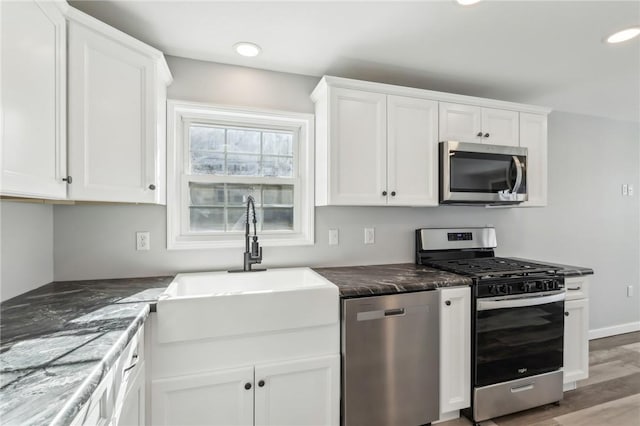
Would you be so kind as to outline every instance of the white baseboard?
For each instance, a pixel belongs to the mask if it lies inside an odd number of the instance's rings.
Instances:
[[[589,340],[612,336],[631,332],[640,331],[640,321],[634,322],[607,327],[597,329],[589,330]]]

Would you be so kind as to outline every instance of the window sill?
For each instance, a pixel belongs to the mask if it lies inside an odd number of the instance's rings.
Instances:
[[[185,236],[177,237],[175,241],[168,241],[167,250],[194,250],[211,249],[234,248],[245,248],[245,241],[243,235],[239,235],[231,239],[227,238],[218,240],[214,240],[209,237],[204,236]],[[281,236],[276,236],[262,235],[258,234],[259,242],[262,247],[276,247],[309,246],[315,244],[314,238],[299,234],[289,235],[285,237]]]

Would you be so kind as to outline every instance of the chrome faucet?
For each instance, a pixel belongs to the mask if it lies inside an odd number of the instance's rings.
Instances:
[[[243,263],[243,270],[232,270],[228,272],[256,272],[266,270],[264,269],[252,269],[252,265],[261,263],[262,259],[262,249],[259,245],[256,227],[257,221],[255,210],[255,199],[251,196],[247,196],[247,205],[245,227],[245,249]],[[253,227],[254,232],[252,237],[250,234],[250,223],[249,218],[250,210],[251,208]]]

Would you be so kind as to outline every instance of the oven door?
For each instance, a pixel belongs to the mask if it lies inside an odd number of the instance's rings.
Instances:
[[[475,332],[475,387],[517,379],[560,369],[563,363],[564,311],[565,292],[561,290],[534,294],[476,299]]]
[[[440,143],[440,168],[441,172],[440,181],[440,203],[454,203],[511,204],[516,204],[527,200],[527,181],[526,177],[527,157],[527,149],[518,147],[464,143],[450,141]]]

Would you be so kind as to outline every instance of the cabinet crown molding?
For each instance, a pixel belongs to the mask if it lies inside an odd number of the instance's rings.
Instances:
[[[368,91],[389,95],[394,95],[420,98],[438,101],[455,103],[500,109],[548,115],[553,110],[545,107],[516,103],[504,101],[456,94],[409,87],[339,77],[324,75],[310,96],[315,103],[329,87],[335,87]]]

